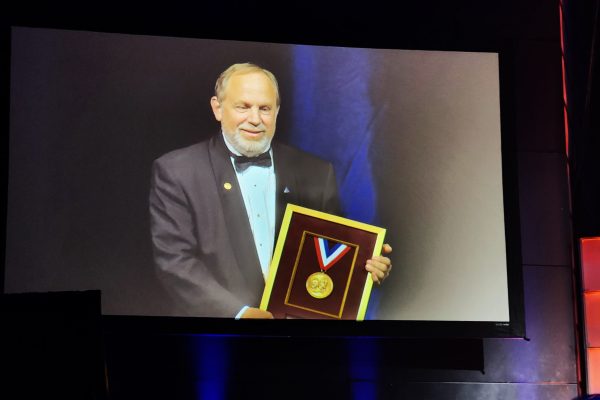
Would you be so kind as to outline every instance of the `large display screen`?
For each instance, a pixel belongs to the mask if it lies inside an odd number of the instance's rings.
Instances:
[[[220,123],[215,119],[210,102],[218,75],[233,63],[253,62],[271,71],[278,80],[281,100],[274,140],[333,163],[343,217],[386,228],[393,268],[387,280],[373,289],[365,319],[409,323],[482,324],[500,336],[515,335],[515,330],[507,329],[522,312],[519,262],[507,231],[506,195],[507,169],[501,122],[501,81],[499,52],[487,52],[377,49],[236,41],[16,27],[11,34],[9,171],[6,238],[5,293],[100,289],[104,315],[143,316],[190,316],[234,319],[209,310],[194,315],[173,297],[172,282],[156,271],[149,206],[153,162],[162,155],[220,135]],[[214,251],[215,242],[202,241],[211,227],[193,225],[196,251]],[[213,198],[202,185],[184,196]],[[230,268],[217,263],[204,268]],[[228,287],[214,287],[215,296]],[[206,204],[208,214],[219,208]]]

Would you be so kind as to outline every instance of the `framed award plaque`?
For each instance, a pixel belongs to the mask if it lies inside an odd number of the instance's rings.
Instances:
[[[365,315],[373,283],[371,276],[365,269],[366,261],[374,255],[380,255],[386,230],[382,228],[333,215],[294,205],[288,204],[285,212],[261,303],[260,308],[269,311],[277,318],[338,319],[363,320]]]

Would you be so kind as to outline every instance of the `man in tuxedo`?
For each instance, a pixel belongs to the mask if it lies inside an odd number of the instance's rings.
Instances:
[[[258,309],[273,250],[274,241],[286,204],[291,203],[331,213],[340,213],[334,171],[330,163],[281,143],[273,142],[280,103],[277,81],[271,72],[253,64],[233,64],[219,76],[210,103],[215,117],[221,124],[221,132],[208,140],[165,154],[154,162],[150,198],[151,228],[155,260],[159,276],[178,304],[176,315],[247,318],[272,318],[271,313]],[[366,269],[378,284],[386,278],[391,268],[390,259],[384,256],[376,256],[367,262]],[[384,253],[392,252],[390,245],[384,245]]]

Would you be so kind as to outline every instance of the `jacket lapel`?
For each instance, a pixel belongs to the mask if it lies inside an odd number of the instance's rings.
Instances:
[[[243,199],[234,169],[231,162],[229,154],[221,134],[216,134],[211,140],[209,146],[209,154],[215,180],[216,187],[219,193],[224,217],[230,240],[231,246],[240,269],[244,271],[244,275],[250,287],[257,287],[264,286],[264,280],[254,242]]]

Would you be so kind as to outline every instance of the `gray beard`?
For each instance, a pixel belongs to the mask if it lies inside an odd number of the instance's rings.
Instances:
[[[239,132],[232,133],[224,133],[233,148],[241,154],[248,157],[254,157],[259,155],[267,151],[270,147],[273,136],[269,137],[265,135],[260,140],[256,141],[252,141],[244,139]]]

